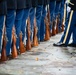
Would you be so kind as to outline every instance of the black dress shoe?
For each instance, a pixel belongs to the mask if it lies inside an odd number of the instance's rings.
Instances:
[[[20,54],[20,49],[17,49],[17,54],[20,55],[21,53]]]
[[[12,56],[13,55],[8,55],[6,59],[9,60],[13,59]]]
[[[44,40],[40,40],[40,42],[44,42]]]
[[[64,47],[66,47],[66,45],[60,42],[56,43],[54,43],[53,46]]]
[[[67,45],[71,47],[76,47],[76,44],[72,43],[71,43]]]
[[[38,39],[38,44],[40,44],[40,41]]]

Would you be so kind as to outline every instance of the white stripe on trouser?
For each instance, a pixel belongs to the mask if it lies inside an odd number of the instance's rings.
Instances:
[[[63,25],[65,25],[66,13],[66,3],[64,6],[64,14]]]
[[[64,43],[65,43],[68,35],[71,23],[73,12],[73,11],[72,9],[70,16],[69,22],[68,25],[65,36],[63,42]]]

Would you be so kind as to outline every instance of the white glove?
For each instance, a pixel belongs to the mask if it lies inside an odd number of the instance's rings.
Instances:
[[[70,1],[66,0],[65,3],[68,4],[69,2]]]
[[[70,12],[71,10],[71,9],[68,5],[67,7],[67,12]]]

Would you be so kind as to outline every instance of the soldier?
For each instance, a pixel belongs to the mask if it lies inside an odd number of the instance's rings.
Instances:
[[[17,37],[16,45],[18,50],[19,50],[19,37],[21,30],[22,20],[24,12],[25,4],[25,0],[17,0],[17,8],[16,12],[15,25]]]
[[[36,9],[38,2],[38,0],[31,0],[32,6],[30,9],[29,17],[30,17],[31,30],[31,42],[33,42],[33,33],[34,29],[33,31],[34,27],[34,18],[36,13]]]
[[[66,16],[68,19],[68,15],[70,11],[70,9],[68,5],[70,1],[71,0],[67,0],[65,1],[66,7]]]
[[[60,20],[59,29],[60,33],[61,31],[62,20],[64,16],[64,6],[65,0],[61,0],[60,12]]]
[[[76,31],[75,33],[76,29],[76,0],[71,0],[69,4],[70,8],[71,6],[71,11],[69,17],[68,15],[69,19],[68,17],[69,20],[66,21],[65,29],[64,34],[63,33],[61,40],[57,43],[52,44],[55,46],[68,46],[69,41],[72,33],[73,33],[74,37],[73,35],[73,41],[70,45],[69,43],[69,46],[75,46],[76,48],[76,40],[75,42],[76,38],[75,35],[76,37]]]
[[[0,52],[1,50],[1,46],[2,40],[1,42],[2,38],[2,31],[4,24],[4,18],[6,14],[7,10],[7,5],[6,0],[0,0]]]
[[[50,26],[50,30],[52,33],[52,35],[55,35],[56,34],[55,27],[56,27],[55,24],[55,10],[56,4],[56,0],[50,0],[49,6],[50,10],[50,24],[51,22]]]
[[[60,8],[61,2],[63,0],[56,0],[56,4],[55,11],[55,20],[58,16],[59,19]],[[59,24],[58,26],[58,32],[60,32],[60,28],[61,28]]]
[[[7,0],[7,9],[6,22],[6,30],[8,41],[7,40],[6,50],[6,54],[9,59],[10,56],[10,50],[11,46],[12,34],[12,29],[14,24],[15,18],[15,13],[17,6],[16,0]]]
[[[50,0],[50,5],[49,3],[50,10],[50,14],[51,20],[52,22],[55,17],[55,12],[56,0]]]
[[[38,30],[37,36],[38,38],[39,43],[40,41],[40,29],[41,23],[42,13],[44,0],[38,0],[38,4],[36,10],[36,18]]]
[[[43,8],[42,13],[41,23],[40,30],[40,41],[44,41],[45,28],[45,25],[44,20],[47,12],[46,9],[46,5],[48,4],[47,0],[44,0]]]
[[[25,34],[26,25],[26,21],[29,15],[29,11],[32,5],[31,2],[31,0],[25,0],[25,7],[23,16],[22,21],[21,30],[23,34],[22,41],[24,41],[25,36],[26,32]]]
[[[75,28],[73,29],[73,37],[72,37],[72,43],[68,44],[68,46],[70,46],[70,47],[76,47],[76,26],[75,26]],[[73,2],[75,6],[75,7],[73,8],[75,10],[76,9],[76,1],[73,1],[71,0],[71,2]],[[68,6],[73,7],[71,4]],[[74,16],[75,19],[75,16]],[[70,2],[70,0],[69,1]],[[75,13],[76,14],[76,13]],[[74,22],[74,21],[73,21]],[[76,25],[76,24],[75,25]]]

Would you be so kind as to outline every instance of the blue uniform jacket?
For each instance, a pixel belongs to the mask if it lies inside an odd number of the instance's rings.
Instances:
[[[5,15],[7,12],[7,5],[6,0],[0,0],[0,15]]]

